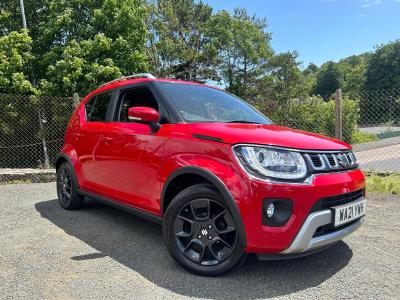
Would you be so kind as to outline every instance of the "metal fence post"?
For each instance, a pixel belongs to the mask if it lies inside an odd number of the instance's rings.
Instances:
[[[40,110],[38,110],[38,115],[40,131],[42,135],[42,143],[44,156],[44,160],[45,168],[49,169],[50,168],[50,164],[49,157],[48,153],[46,140],[44,136],[43,125],[43,121],[42,116]]]
[[[335,93],[335,137],[338,139],[342,140],[343,138],[342,118],[342,94],[341,89],[337,89]]]
[[[80,102],[80,99],[78,93],[73,93],[73,101],[74,107],[78,106]]]

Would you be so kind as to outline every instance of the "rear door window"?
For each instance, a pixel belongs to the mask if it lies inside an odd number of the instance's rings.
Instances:
[[[110,93],[105,93],[97,95],[92,98],[87,102],[85,106],[86,114],[86,120],[89,122],[105,122],[106,120],[107,113],[113,94],[112,92],[108,92]]]

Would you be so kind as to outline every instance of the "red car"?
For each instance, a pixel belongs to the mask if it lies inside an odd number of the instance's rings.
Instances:
[[[165,244],[173,258],[181,265],[192,272],[203,275],[217,275],[225,272],[246,259],[247,253],[256,253],[260,259],[278,259],[307,255],[326,248],[360,227],[365,210],[365,179],[348,144],[328,137],[275,125],[265,116],[238,98],[217,88],[191,82],[155,78],[149,74],[138,74],[107,83],[89,94],[74,111],[68,126],[63,147],[56,161],[58,198],[61,206],[67,210],[81,207],[85,196],[125,209],[162,224]]]

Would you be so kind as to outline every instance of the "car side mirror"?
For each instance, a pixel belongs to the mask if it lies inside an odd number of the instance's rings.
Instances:
[[[157,132],[160,128],[161,127],[159,123],[158,124],[159,118],[159,113],[155,109],[148,107],[130,107],[128,110],[128,119],[129,121],[145,123],[149,124],[150,128],[151,128],[152,132]]]

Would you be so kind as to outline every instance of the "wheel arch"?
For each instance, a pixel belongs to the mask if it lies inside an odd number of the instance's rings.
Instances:
[[[57,172],[62,163],[66,162],[71,166],[72,174],[73,177],[77,185],[78,189],[80,188],[79,186],[79,182],[77,179],[76,173],[75,172],[74,165],[71,160],[69,156],[64,153],[59,153],[56,158],[55,164],[56,172]]]
[[[58,154],[56,158],[55,165],[56,170],[57,172],[59,168],[63,162],[67,162],[72,165],[70,158],[66,155],[62,153],[61,153],[59,154]]]
[[[198,167],[190,166],[186,166],[178,169],[171,174],[167,179],[163,187],[160,200],[160,214],[163,216],[169,204],[177,193],[171,193],[177,185],[176,184],[184,178],[195,178],[200,180],[196,181],[184,188],[197,183],[209,183],[220,193],[229,209],[238,223],[238,232],[244,244],[243,247],[247,246],[246,245],[246,239],[244,227],[240,213],[239,208],[231,194],[221,179],[211,172],[207,170]]]

